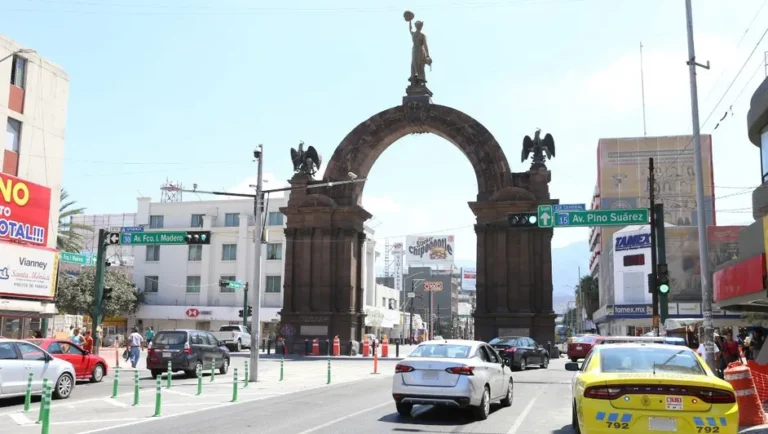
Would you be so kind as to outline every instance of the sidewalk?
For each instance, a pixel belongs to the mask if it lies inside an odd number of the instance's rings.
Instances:
[[[202,382],[202,393],[197,395],[197,378],[187,378],[179,374],[173,376],[171,389],[166,388],[166,378],[161,379],[161,417],[180,416],[200,411],[210,411],[220,408],[291,393],[328,387],[328,360],[284,360],[283,365],[283,380],[279,381],[281,360],[265,359],[259,364],[259,382],[244,385],[244,362],[248,359],[243,355],[234,355],[229,373],[225,375],[219,375],[218,370],[212,382],[210,372],[205,373]],[[134,369],[120,369],[117,397],[111,399],[110,394],[114,380],[114,370],[105,381],[111,387],[105,388],[105,397],[77,400],[77,389],[69,400],[53,401],[50,415],[51,431],[60,434],[95,432],[108,428],[140,424],[155,419],[156,380],[151,379],[148,371],[140,370],[138,405],[134,405]],[[335,363],[331,360],[331,385],[373,378],[384,378],[393,375],[395,361],[380,361],[377,376],[372,374],[373,362],[358,359],[358,363]],[[39,432],[41,425],[36,423],[39,412],[39,404],[35,403],[28,414],[18,410],[0,414],[0,433],[16,433]],[[233,403],[233,385],[234,368],[238,368],[238,399]],[[80,407],[88,411],[72,411]]]

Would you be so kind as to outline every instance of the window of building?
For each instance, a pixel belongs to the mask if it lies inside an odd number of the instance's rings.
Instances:
[[[387,306],[387,301],[386,297],[382,297],[382,305],[380,306],[385,307]]]
[[[145,287],[144,292],[151,293],[157,293],[158,291],[159,281],[159,277],[157,276],[145,276],[144,281]]]
[[[761,132],[761,145],[760,149],[761,155],[762,181],[767,183],[768,179],[768,126],[765,126]]]
[[[150,245],[146,246],[146,255],[145,260],[148,262],[152,262],[159,261],[160,259],[160,246],[158,245]]]
[[[164,227],[164,216],[160,215],[154,215],[150,216],[150,228],[155,229],[159,229]]]
[[[189,246],[188,255],[188,261],[201,261],[202,257],[202,245],[191,245]]]
[[[235,213],[226,213],[225,216],[225,226],[228,227],[238,227],[239,225],[239,214]]]
[[[266,286],[265,293],[280,293],[282,288],[281,287],[281,276],[266,276]]]
[[[7,149],[14,152],[19,153],[20,148],[21,126],[21,122],[12,118],[8,117],[7,122],[7,134],[6,145]]]
[[[187,276],[186,291],[188,293],[200,293],[201,280],[201,276]]]
[[[192,214],[191,217],[191,222],[190,227],[197,228],[203,228],[204,216],[203,214]]]
[[[269,212],[268,215],[268,222],[267,224],[271,226],[282,226],[283,224],[284,215],[280,212]]]
[[[623,264],[625,267],[640,266],[645,265],[645,254],[637,254],[635,255],[628,255],[623,257]]]
[[[268,243],[267,246],[267,260],[282,260],[282,243]]]
[[[27,64],[27,59],[19,56],[14,56],[11,74],[11,79],[10,84],[14,85],[20,88],[25,88],[25,83]]]
[[[223,275],[219,277],[222,280],[229,281],[233,281],[237,280],[235,275]],[[221,288],[220,287],[220,292],[225,293],[234,293],[236,289],[232,288],[225,287]]]
[[[224,244],[222,247],[222,261],[235,261],[237,258],[237,244]]]

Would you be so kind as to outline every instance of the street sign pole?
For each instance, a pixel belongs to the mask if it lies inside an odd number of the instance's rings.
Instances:
[[[244,290],[243,303],[244,312],[243,319],[243,326],[246,327],[248,326],[247,316],[248,308],[248,288],[249,290],[248,282],[245,282],[243,289]],[[250,350],[253,351],[253,348]]]
[[[100,325],[103,317],[102,306],[102,301],[104,288],[105,270],[105,260],[107,244],[107,231],[100,228],[98,237],[97,258],[93,302],[92,333],[94,341],[93,352],[98,355],[101,342],[101,336]]]
[[[255,308],[252,316],[251,331],[250,360],[249,367],[250,371],[249,376],[249,381],[254,383],[258,381],[259,350],[260,334],[260,308],[261,304],[260,295],[261,272],[262,224],[261,202],[262,198],[262,182],[263,160],[264,157],[262,145],[258,145],[258,150],[254,151],[254,155],[257,159],[257,173],[256,196],[254,199],[254,221],[255,225],[254,238],[255,247],[254,282],[254,293],[253,295]],[[245,319],[247,316],[247,306],[245,306],[244,315]]]

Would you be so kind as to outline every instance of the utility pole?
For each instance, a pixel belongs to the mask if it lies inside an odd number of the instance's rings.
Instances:
[[[428,325],[429,323],[428,337],[431,341],[434,337],[434,332],[433,309],[433,292],[431,289],[429,292],[429,303],[428,314],[429,320]]]
[[[663,204],[656,204],[654,209],[656,224],[657,255],[658,261],[657,270],[658,274],[655,281],[659,300],[659,308],[661,324],[665,322],[668,317],[668,293],[669,289],[668,278],[668,272],[666,260],[664,213],[664,208]],[[666,284],[666,292],[661,286]]]
[[[580,285],[581,277],[580,271],[580,267],[577,267],[577,285],[576,285],[578,304],[581,306],[578,306],[577,319],[578,317],[578,328],[582,333],[584,329],[584,321],[582,315],[584,308],[584,300],[583,298],[584,294],[583,290]]]
[[[254,261],[254,296],[253,294],[255,308],[252,315],[249,375],[249,382],[258,382],[258,373],[260,334],[260,320],[261,292],[260,288],[261,278],[262,219],[261,215],[263,162],[263,146],[260,144],[254,152],[254,157],[257,161],[257,173],[256,196],[254,199],[254,222],[255,226],[254,237],[255,248]],[[244,322],[247,315],[247,303],[244,312]]]
[[[649,289],[652,293],[652,308],[653,316],[652,325],[655,335],[659,337],[659,313],[658,292],[655,284],[657,273],[657,252],[655,212],[655,183],[654,162],[654,158],[649,158],[649,203],[651,250],[652,279],[649,280]]]
[[[244,293],[243,300],[243,326],[246,327],[248,326],[248,320],[247,322],[248,312],[248,296],[249,284],[247,281],[244,283],[244,287],[243,289]],[[251,335],[253,334],[252,332]]]
[[[93,300],[93,309],[92,326],[94,343],[93,348],[94,352],[98,355],[102,340],[101,323],[103,318],[102,305],[104,291],[105,269],[105,260],[107,244],[107,231],[104,229],[99,229],[95,278]]]
[[[412,279],[412,288],[411,292],[412,296],[410,298],[410,330],[409,341],[412,346],[413,343],[414,336],[413,332],[413,328],[415,296],[415,280]]]
[[[703,167],[702,163],[700,129],[698,106],[698,97],[696,73],[697,65],[708,70],[710,66],[708,61],[705,66],[696,62],[693,32],[693,25],[691,0],[685,0],[686,9],[688,56],[687,64],[689,68],[692,118],[692,125],[695,159],[695,169],[697,213],[702,301],[702,314],[703,318],[706,355],[706,361],[710,368],[714,368],[714,330],[712,318],[712,295],[710,286],[711,282],[708,255],[708,245],[705,214],[703,183]]]

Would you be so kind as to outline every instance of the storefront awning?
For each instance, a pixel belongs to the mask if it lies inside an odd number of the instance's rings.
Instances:
[[[48,317],[57,315],[58,311],[53,302],[44,302],[32,300],[24,300],[8,299],[2,298],[0,301],[0,315],[25,317],[34,316],[44,316]]]

